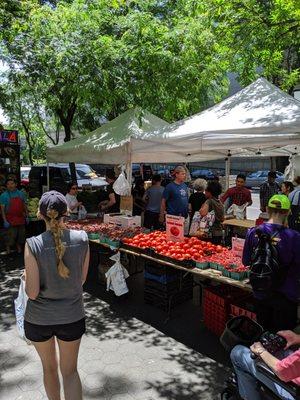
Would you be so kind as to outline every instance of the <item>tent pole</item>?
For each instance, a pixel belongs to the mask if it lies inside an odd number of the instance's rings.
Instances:
[[[229,186],[230,175],[231,163],[231,156],[230,151],[229,151],[227,156],[225,160],[225,174],[226,178],[225,189],[228,190]]]
[[[49,191],[50,187],[50,175],[49,166],[49,162],[47,162],[47,191]]]
[[[132,155],[131,140],[130,140],[127,145],[127,161],[126,165],[127,181],[129,182],[130,188],[132,185]]]

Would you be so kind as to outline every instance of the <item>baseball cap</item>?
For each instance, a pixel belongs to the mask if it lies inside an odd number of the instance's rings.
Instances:
[[[52,190],[54,191],[45,192],[42,196],[39,203],[39,210],[42,215],[46,217],[49,210],[53,210],[57,211],[58,215],[57,218],[59,218],[63,216],[67,211],[67,203],[64,195],[62,193]]]
[[[291,206],[290,200],[289,199],[286,195],[282,195],[276,194],[271,197],[268,203],[268,207],[270,208],[284,210],[290,210]]]

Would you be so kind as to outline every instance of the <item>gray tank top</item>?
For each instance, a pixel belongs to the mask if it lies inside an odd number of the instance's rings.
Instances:
[[[84,231],[64,230],[62,240],[66,249],[64,254],[63,261],[70,271],[69,278],[64,279],[58,275],[54,240],[51,232],[47,231],[38,236],[27,239],[27,243],[37,261],[40,277],[40,291],[38,297],[34,300],[28,299],[25,315],[25,320],[31,323],[41,325],[52,325],[72,323],[81,319],[84,317],[84,312],[82,290],[82,269],[88,247],[88,239],[87,235]]]

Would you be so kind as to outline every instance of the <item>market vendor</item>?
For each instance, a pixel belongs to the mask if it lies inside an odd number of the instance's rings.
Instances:
[[[184,183],[186,179],[186,169],[182,166],[177,166],[174,171],[174,181],[168,184],[163,192],[163,196],[161,204],[160,215],[160,222],[163,223],[165,219],[165,215],[168,214],[177,216],[188,217],[188,200],[189,198],[187,185]]]
[[[107,199],[103,201],[100,202],[99,206],[100,210],[106,213],[119,213],[120,211],[120,195],[119,195],[114,191],[113,186],[116,180],[116,178],[115,174],[113,170],[108,170],[106,173],[106,180],[109,184],[107,188]]]
[[[144,227],[150,229],[154,229],[156,230],[160,228],[159,219],[161,203],[163,193],[164,189],[161,185],[161,177],[158,173],[152,177],[152,186],[148,189],[146,191],[143,198],[146,204],[146,208],[144,218]]]
[[[27,220],[27,214],[26,199],[25,194],[21,191],[17,189],[17,184],[16,180],[12,178],[8,178],[6,182],[6,191],[0,195],[0,199],[1,215],[2,213],[3,225],[7,231],[5,236],[6,240],[6,251],[1,253],[1,255],[5,255],[10,254],[14,245],[16,245],[18,253],[21,253],[23,246],[25,242],[25,224]]]
[[[80,206],[82,205],[82,202],[78,202],[77,197],[78,191],[78,187],[76,183],[72,182],[68,184],[68,189],[67,187],[68,192],[65,197],[66,199],[67,204],[71,219],[77,219]]]
[[[230,206],[234,204],[238,206],[242,206],[246,204],[248,205],[246,206],[251,206],[252,204],[251,191],[245,187],[246,177],[244,174],[238,174],[236,178],[236,186],[229,188],[223,195],[220,199],[223,204],[228,200]]]

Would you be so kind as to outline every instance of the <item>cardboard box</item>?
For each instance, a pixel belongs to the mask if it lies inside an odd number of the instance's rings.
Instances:
[[[136,227],[141,226],[141,216],[133,216],[135,217],[128,216],[121,214],[104,214],[104,223],[108,224],[125,228],[132,227]]]

